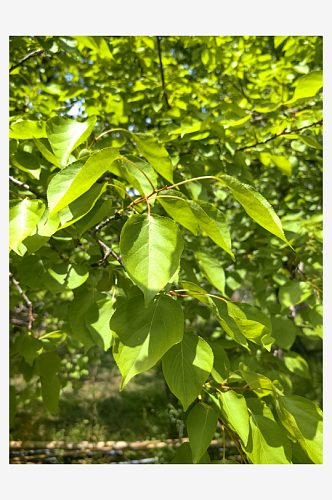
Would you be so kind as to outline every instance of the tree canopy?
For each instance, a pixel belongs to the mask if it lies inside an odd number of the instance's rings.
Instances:
[[[61,393],[84,376],[85,362],[95,348],[109,352],[122,374],[121,391],[133,378],[160,363],[168,387],[181,404],[189,442],[181,445],[173,463],[231,463],[224,454],[220,462],[211,461],[207,451],[218,424],[236,442],[243,463],[268,464],[322,463],[321,359],[322,349],[322,147],[323,114],[322,36],[14,36],[10,38],[9,100],[10,226],[10,322],[11,380],[21,375],[34,398],[41,398],[47,410],[56,415]],[[22,402],[13,382],[11,386],[11,426]],[[75,352],[80,363],[68,368],[67,357]]]

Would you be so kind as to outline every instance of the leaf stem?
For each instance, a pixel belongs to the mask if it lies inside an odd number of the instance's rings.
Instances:
[[[155,192],[155,188],[151,181],[144,171],[133,162],[124,157],[121,156],[116,159],[120,159],[126,161],[136,167],[146,178],[150,184],[153,190],[153,192],[149,195],[147,196],[152,196],[156,191]]]

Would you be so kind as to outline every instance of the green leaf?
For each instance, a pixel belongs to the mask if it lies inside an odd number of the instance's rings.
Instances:
[[[281,304],[285,307],[289,307],[304,302],[306,298],[310,296],[312,292],[312,288],[309,283],[305,282],[295,281],[290,281],[279,288],[278,297]]]
[[[302,142],[308,146],[313,148],[323,150],[323,146],[313,138],[311,136],[305,135],[298,136]]]
[[[182,443],[178,450],[177,449],[176,455],[172,461],[170,462],[173,464],[193,464],[191,447],[190,446],[189,442],[186,442]]]
[[[274,419],[272,412],[265,403],[257,399],[249,398],[246,401],[250,411],[250,429],[249,440],[245,450],[247,455],[254,464],[291,464],[292,448],[286,434]]]
[[[296,352],[289,351],[283,353],[283,359],[286,366],[288,370],[297,375],[304,378],[311,379],[308,365],[305,359]]]
[[[104,38],[100,36],[74,36],[78,41],[80,43],[86,47],[90,48],[94,52],[102,58],[108,58],[113,60],[113,57],[108,45]]]
[[[275,339],[274,343],[285,349],[289,349],[295,341],[296,336],[299,332],[299,331],[294,324],[289,318],[280,316],[271,317],[272,331],[272,335]]]
[[[292,450],[292,463],[295,464],[312,464],[314,463],[303,450],[299,444],[297,443],[291,442]]]
[[[109,325],[110,320],[114,312],[111,300],[107,299],[103,299],[93,303],[86,312],[85,317],[85,323],[90,332],[93,339],[97,345],[106,351],[110,348],[112,340],[112,332]]]
[[[208,377],[212,369],[213,363],[213,353],[211,347],[200,337],[193,334],[185,333],[181,342],[173,346],[164,356],[162,360],[162,367],[164,376],[167,384],[172,392],[181,402],[185,411],[200,393],[202,386]]]
[[[299,99],[314,97],[317,92],[323,85],[323,71],[319,70],[320,71],[313,71],[305,75],[298,79],[293,97],[291,100],[287,101],[287,104],[293,103]]]
[[[17,268],[20,281],[21,281],[27,285],[32,289],[40,289],[42,281],[43,276],[46,271],[44,264],[42,260],[39,256],[35,255],[26,255],[18,264]]]
[[[248,343],[245,337],[235,321],[229,314],[228,309],[228,301],[227,304],[224,301],[212,298],[210,304],[211,309],[216,318],[220,324],[227,334],[233,338],[236,342],[245,347],[248,348]]]
[[[195,405],[188,414],[187,423],[187,428],[190,445],[192,450],[193,462],[197,463],[206,451],[213,437],[216,430],[218,419],[218,415],[214,409],[204,403],[200,403]]]
[[[170,462],[173,464],[193,464],[192,451],[189,442],[183,442],[177,451],[176,455],[172,461]],[[198,464],[206,464],[211,463],[210,458],[207,451],[206,451],[198,462]]]
[[[276,406],[278,415],[282,424],[287,430],[298,442],[304,451],[315,464],[323,464],[323,414],[319,407],[312,402],[299,396],[283,396],[279,395],[276,400]]]
[[[115,174],[125,179],[143,196],[151,195],[152,189],[151,185],[143,173],[139,169],[143,171],[150,180],[155,187],[157,184],[157,176],[153,168],[146,162],[137,156],[131,155],[127,155],[123,157],[130,161],[120,160],[116,160],[113,167],[118,167],[119,174]],[[139,168],[135,167],[136,164]],[[131,164],[134,163],[135,165]]]
[[[274,47],[276,48],[284,42],[288,37],[289,36],[274,36]]]
[[[182,237],[180,231],[174,222],[167,218],[156,215],[133,215],[125,224],[121,232],[120,241],[120,250],[124,266],[129,276],[136,285],[143,291],[145,298],[145,305],[148,306],[154,296],[172,279],[178,268],[183,247]]]
[[[131,134],[135,141],[139,151],[148,161],[157,172],[167,180],[173,184],[173,167],[167,151],[162,144],[159,143],[158,139],[150,135],[141,133],[137,134],[131,133]]]
[[[221,460],[215,460],[211,461],[211,464],[238,464],[240,463],[235,460],[230,460],[225,459]]]
[[[58,214],[56,214],[50,218],[48,208],[46,208],[42,216],[33,230],[29,236],[23,240],[23,243],[27,249],[29,254],[37,252],[50,238],[57,230],[60,224],[60,220]]]
[[[119,154],[117,150],[113,148],[106,148],[92,155],[85,161],[86,157],[82,160],[77,161],[73,163],[66,168],[57,173],[50,182],[47,193],[48,202],[51,216],[74,201],[91,188],[103,173],[110,169],[112,164]]]
[[[281,103],[266,103],[262,102],[264,103],[259,103],[255,104],[254,111],[258,112],[259,113],[268,113],[277,110]]]
[[[224,216],[216,207],[207,202],[199,200],[188,200],[188,203],[197,220],[198,224],[215,243],[223,249],[235,260],[234,256],[231,250],[231,240],[228,226]]]
[[[61,168],[61,167],[57,159],[53,153],[49,142],[47,139],[43,139],[37,140],[39,139],[34,139],[34,142],[36,146],[40,152],[44,157],[44,158],[52,164],[59,168]]]
[[[24,358],[31,367],[33,362],[37,357],[39,355],[43,345],[41,341],[35,338],[30,335],[25,335],[20,338],[20,342],[18,346],[18,351]]]
[[[180,283],[184,290],[188,290],[193,297],[207,305],[211,310],[218,321],[227,334],[233,338],[236,342],[242,345],[248,349],[248,343],[245,337],[241,332],[235,322],[234,319],[229,316],[225,299],[219,299],[210,297],[202,288],[195,284],[187,281],[181,281]]]
[[[12,385],[10,385],[10,389],[9,394],[10,398],[9,413],[9,417],[10,427],[12,427],[17,410],[16,391],[14,386]]]
[[[221,385],[228,376],[230,372],[230,362],[226,353],[223,347],[217,342],[208,342],[213,352],[214,359],[213,366],[211,373],[212,377]]]
[[[60,391],[60,380],[55,376],[52,378],[47,378],[41,377],[41,388],[44,407],[54,415],[57,413],[59,401]]]
[[[249,415],[247,409],[246,399],[241,395],[232,390],[219,394],[219,402],[222,409],[227,416],[228,421],[232,426],[241,439],[245,447],[247,445],[249,434]]]
[[[35,179],[39,179],[41,171],[41,166],[39,161],[37,157],[30,153],[25,151],[17,151],[14,157],[11,158],[11,161],[14,166],[20,170],[27,172],[31,178]]]
[[[89,308],[94,302],[99,300],[104,299],[104,295],[98,292],[93,291],[89,292],[86,291],[82,292],[79,289],[75,294],[74,298],[70,304],[69,311],[69,321],[72,332],[75,338],[85,345],[85,352],[87,352],[89,348],[96,344],[90,332],[85,323],[85,314]]]
[[[54,352],[44,352],[36,359],[36,370],[37,374],[47,379],[51,379],[59,372],[61,365],[61,359],[59,355]]]
[[[47,136],[59,166],[64,167],[67,165],[70,154],[74,149],[85,141],[90,135],[96,122],[97,118],[96,116],[91,116],[84,123],[74,122],[74,121],[64,117],[55,116],[46,121],[46,128]]]
[[[257,394],[260,399],[264,397],[272,394],[274,389],[272,382],[269,378],[256,372],[251,371],[245,367],[242,362],[239,365],[241,375],[247,383],[252,390]]]
[[[196,252],[195,254],[202,269],[204,275],[210,283],[224,295],[225,295],[225,274],[223,269],[218,260],[209,254],[200,252]]]
[[[156,199],[157,199],[164,209],[174,220],[178,222],[183,226],[188,229],[196,236],[198,227],[197,221],[188,203],[187,197],[179,191],[169,189],[165,192],[161,192]],[[171,198],[171,196],[175,196],[177,198]]]
[[[241,333],[249,340],[264,347],[269,351],[274,340],[271,336],[272,327],[269,318],[257,308],[244,303],[230,302],[227,302],[227,308],[229,316],[233,318]]]
[[[112,205],[112,200],[101,200],[99,199],[92,209],[82,218],[76,222],[75,227],[76,225],[77,234],[78,238],[81,238],[85,231],[101,222],[104,219],[113,215],[115,210],[111,209]]]
[[[157,297],[144,309],[144,297],[140,294],[122,303],[116,310],[110,321],[110,327],[116,336],[113,348],[114,358],[122,374],[121,391],[132,377],[153,367],[172,346],[182,340],[184,323],[183,313],[179,304],[171,298],[161,295]]]
[[[22,255],[21,251],[18,248],[24,239],[31,234],[44,212],[45,206],[40,200],[30,200],[27,198],[21,201],[14,201],[10,203],[9,218],[9,245],[18,255]]]
[[[23,121],[18,121],[10,126],[9,133],[9,138],[11,138],[23,140],[37,138],[42,138],[46,137],[46,122],[42,121],[22,120]]]
[[[48,290],[55,294],[59,293],[65,290],[71,290],[76,288],[80,286],[88,279],[89,275],[88,268],[84,265],[78,265],[66,263],[62,263],[60,264],[56,264],[49,268],[44,276],[44,284]]]
[[[271,159],[274,164],[287,176],[291,176],[292,172],[292,168],[291,163],[288,159],[283,156],[277,155],[271,155]]]
[[[236,200],[240,203],[251,218],[264,228],[288,244],[289,244],[283,232],[281,221],[271,206],[264,197],[253,188],[240,182],[235,178],[225,174],[219,174],[218,176],[221,180],[231,191]]]
[[[60,210],[58,214],[61,224],[59,230],[71,225],[75,223],[84,217],[95,205],[98,200],[106,190],[107,186],[107,182],[98,184],[98,182],[89,189],[89,190],[67,206]]]

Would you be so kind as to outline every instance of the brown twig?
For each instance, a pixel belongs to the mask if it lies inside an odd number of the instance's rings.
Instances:
[[[254,144],[250,145],[237,149],[237,152],[241,151],[261,145],[265,144],[279,137],[302,131],[303,130],[312,127],[314,127],[323,123],[323,119],[319,121],[314,123],[300,128],[287,131],[287,127],[281,132],[266,140],[261,142],[257,142]]]
[[[112,216],[110,216],[110,217],[106,219],[98,225],[97,225],[93,231],[95,233],[102,229],[104,227],[110,222],[113,220],[116,220],[122,217],[123,216],[119,213],[117,212]]]
[[[17,282],[12,274],[12,273],[9,272],[9,276],[12,282],[22,296],[28,306],[29,310],[29,318],[28,329],[31,330],[32,326],[32,322],[34,321],[33,312],[33,305],[32,303],[25,294],[22,290],[20,286],[19,287],[19,282]]]
[[[9,73],[10,73],[15,69],[20,66],[26,61],[31,58],[42,54],[43,52],[44,54],[44,49],[38,49],[28,54],[19,61],[20,62],[10,68]]]
[[[89,230],[87,231],[90,235],[98,244],[100,248],[102,254],[102,258],[100,262],[105,268],[107,264],[107,259],[109,255],[112,255],[123,267],[123,263],[122,260],[116,253],[97,237],[94,233],[94,231]]]
[[[28,185],[18,180],[11,176],[9,176],[9,180],[15,184],[21,187],[22,187],[27,190],[34,194],[34,195],[38,197],[45,198],[43,195],[35,191]]]
[[[158,52],[160,68],[161,78],[162,82],[163,94],[164,99],[169,110],[171,107],[169,104],[165,88],[165,84],[164,73],[162,62],[161,50],[160,43],[160,37],[158,36],[156,36],[157,42]]]

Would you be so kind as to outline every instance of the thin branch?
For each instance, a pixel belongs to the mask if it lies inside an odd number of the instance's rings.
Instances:
[[[35,191],[29,187],[30,186],[18,180],[11,176],[9,176],[9,180],[15,184],[21,187],[22,187],[27,190],[34,194],[34,195],[38,197],[45,198],[43,195]]]
[[[32,322],[34,321],[33,312],[33,305],[32,303],[25,294],[22,290],[20,286],[19,287],[19,282],[17,282],[12,274],[12,273],[9,272],[9,276],[12,282],[22,296],[26,303],[29,309],[29,318],[28,329],[31,330],[32,326]]]
[[[300,128],[287,131],[287,127],[281,132],[266,140],[261,142],[257,142],[254,144],[250,145],[237,149],[237,153],[239,151],[247,150],[245,149],[253,148],[259,145],[265,144],[279,137],[295,133],[295,132],[299,132],[305,129],[312,127],[314,127],[323,123],[323,119],[319,121],[314,123]]]
[[[105,268],[107,264],[107,259],[109,255],[112,255],[123,267],[123,263],[121,258],[110,248],[95,235],[93,231],[89,230],[87,231],[90,235],[98,244],[100,248],[102,254],[102,258],[100,262]]]
[[[160,37],[158,36],[156,36],[158,49],[158,53],[160,66],[161,79],[162,81],[163,95],[165,99],[166,104],[169,110],[171,107],[169,104],[167,96],[165,89],[164,71],[163,69],[161,52],[160,43]]]
[[[102,229],[104,227],[110,222],[113,220],[116,220],[122,217],[123,216],[119,213],[117,211],[114,215],[106,219],[98,225],[97,225],[93,231],[95,233]]]
[[[9,73],[10,73],[15,69],[20,66],[26,61],[31,58],[42,54],[43,52],[44,54],[44,49],[39,49],[32,52],[27,55],[18,63],[10,68]]]
[[[236,86],[229,76],[227,75],[228,76],[228,80],[231,85],[240,93],[241,93],[246,100],[251,104],[252,104],[251,100],[250,99],[245,93],[239,80],[239,85],[240,89]]]

